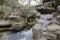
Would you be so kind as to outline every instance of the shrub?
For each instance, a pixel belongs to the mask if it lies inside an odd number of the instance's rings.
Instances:
[[[7,6],[0,6],[0,12],[2,12],[6,13],[11,11],[11,8]]]

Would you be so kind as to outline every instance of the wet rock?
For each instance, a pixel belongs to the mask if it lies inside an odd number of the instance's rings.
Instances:
[[[19,13],[11,13],[8,18],[8,19],[12,20],[13,19],[19,19],[20,18]]]
[[[17,30],[21,30],[23,27],[24,26],[23,23],[14,23],[11,28],[12,29]]]
[[[41,19],[51,21],[52,20],[53,16],[52,14],[47,14],[45,15],[44,13],[42,16],[41,14]],[[49,20],[50,18],[51,20]]]
[[[17,11],[16,13],[11,13],[8,17],[9,22],[12,24],[11,29],[16,30],[21,30],[24,25],[25,25],[25,20],[27,20],[20,16],[20,15]]]
[[[42,5],[40,6],[36,6],[37,11],[39,9],[44,9],[46,8]]]
[[[40,25],[41,26],[40,24],[36,24],[32,29],[33,35],[33,39],[35,40],[39,40],[41,37],[42,32],[41,29]]]
[[[3,20],[1,21],[0,19],[0,31],[3,30],[22,30],[22,28],[24,25],[24,23],[22,22],[18,22],[20,23],[16,22],[8,21]]]
[[[42,40],[47,40],[47,39],[43,37],[44,38],[39,39]]]
[[[53,13],[53,17],[57,20],[56,21],[55,23],[59,25],[60,25],[60,6],[58,6],[57,9],[57,11]]]
[[[44,36],[42,37],[48,38],[46,39],[55,40],[60,38],[56,38],[59,36],[57,35],[60,34],[60,26],[55,24],[48,25],[45,29],[42,25],[41,27],[41,24],[36,24],[33,28],[33,37],[35,37],[35,40],[39,40],[39,37],[41,39],[43,34]],[[46,26],[45,24],[44,26]]]
[[[43,34],[46,39],[55,40],[57,37],[55,34],[47,32],[44,32]]]
[[[46,9],[50,11],[50,12],[54,12],[55,10],[56,9],[52,6],[52,2],[48,2],[44,3],[45,10]],[[49,12],[48,11],[48,13],[49,13]]]
[[[49,23],[43,20],[44,21],[40,20],[40,21],[36,23],[38,24],[35,24],[34,28],[33,26],[33,36],[34,40],[38,40],[42,38],[43,32],[47,31],[46,30],[46,28]],[[43,25],[43,23],[44,23],[44,24]],[[45,25],[45,23],[46,23],[46,24]],[[46,34],[46,36],[47,36],[47,35]]]
[[[7,25],[11,24],[10,23],[10,22],[2,20],[0,20],[0,26]]]
[[[52,7],[52,2],[48,2],[44,3],[44,6],[47,7]]]
[[[60,38],[57,38],[58,37],[60,36],[59,34],[60,34],[60,26],[56,24],[51,24],[53,25],[49,25],[47,28],[47,32],[51,33],[55,35],[56,35],[56,39],[56,40]],[[58,35],[59,35],[59,36],[58,36]]]
[[[9,29],[12,25],[9,21],[1,20],[0,21],[0,31],[3,30]]]
[[[55,34],[60,34],[59,32],[60,30],[60,26],[55,24],[51,24],[53,25],[49,25],[47,28],[47,30],[49,30],[53,32],[53,30]]]
[[[54,23],[53,23],[54,20],[52,18],[53,18],[53,15],[50,15],[50,16],[45,15],[43,16],[42,14],[41,18],[37,22],[33,28],[33,38],[36,38],[34,40],[40,40],[41,38],[45,37],[47,40],[55,40],[60,38],[57,38],[59,33],[60,34],[60,26]],[[48,19],[51,19],[51,20],[48,20]],[[51,24],[49,25],[50,22]],[[52,22],[52,23],[51,22]]]
[[[51,13],[56,11],[54,7],[52,6],[52,2],[47,2],[45,3],[41,6],[36,7],[36,8],[38,12],[41,12],[41,14],[51,14]]]
[[[11,36],[9,32],[3,32],[2,36],[1,36],[0,40],[9,40],[9,39]]]

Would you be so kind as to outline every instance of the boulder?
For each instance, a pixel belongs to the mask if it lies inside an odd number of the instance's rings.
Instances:
[[[40,25],[41,26],[40,24],[36,24],[32,29],[33,35],[33,39],[35,40],[39,40],[40,39],[42,35],[41,36],[42,33]]]
[[[47,28],[47,30],[56,34],[60,34],[60,26],[56,24],[51,24],[53,25],[49,25]]]
[[[11,13],[8,18],[10,19],[19,18],[19,13]]]
[[[52,6],[52,2],[45,2],[44,5],[41,5],[36,7],[37,11],[42,13],[43,14],[51,14],[51,13],[56,11],[54,7]]]
[[[8,16],[8,20],[13,21],[15,21],[20,22],[18,21],[22,21],[26,20],[22,17],[21,17],[19,13],[12,13]]]
[[[45,4],[44,2],[44,7],[52,7],[52,2],[46,2]]]
[[[54,12],[55,10],[56,9],[52,6],[52,2],[48,2],[44,3],[45,10],[49,10],[50,12]],[[48,13],[49,13],[49,12],[48,11]]]
[[[53,13],[53,17],[57,20],[56,21],[55,23],[60,25],[60,5],[58,6],[57,7],[57,11]]]
[[[24,17],[30,17],[36,14],[38,12],[34,11],[24,11],[22,15]]]
[[[35,38],[35,40],[38,40],[42,38],[42,35],[44,35],[44,37],[48,39],[53,40],[59,39],[60,35],[60,26],[55,24],[49,25],[47,27],[44,32],[44,30],[43,30],[40,24],[36,24],[33,28],[33,38]],[[57,37],[58,37],[58,38],[57,39]]]
[[[11,28],[13,30],[21,30],[24,25],[22,24],[24,23],[14,23]]]
[[[53,15],[42,15],[41,18],[37,21],[37,23],[34,25],[34,27],[33,27],[33,38],[35,38],[35,40],[39,40],[42,39],[42,37],[45,37],[47,40],[56,40],[56,39],[59,39],[60,36],[58,36],[60,34],[60,25],[57,25],[57,24],[53,23],[53,19],[52,18],[53,18]],[[42,36],[42,35],[44,35]],[[51,22],[52,22],[52,23]],[[51,24],[50,23],[51,23]],[[50,25],[49,24],[50,24]],[[58,38],[57,38],[58,37]]]

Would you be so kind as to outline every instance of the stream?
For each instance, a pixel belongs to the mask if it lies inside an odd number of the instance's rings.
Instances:
[[[3,32],[3,35],[2,35],[1,40],[33,40],[33,33],[32,33],[32,28],[30,30],[27,31],[20,31],[20,32]],[[46,20],[51,17],[53,17],[51,15],[46,15],[45,16],[43,15],[41,16],[40,20],[37,20],[40,21],[40,23],[45,23],[43,24],[45,26],[48,25],[48,24],[50,21]],[[50,16],[50,17],[47,16]],[[48,18],[47,17],[48,17]],[[45,24],[45,25],[44,24]]]
[[[26,31],[14,32],[6,31],[8,32],[1,32],[3,33],[0,39],[1,40],[33,40],[32,35],[33,37],[32,30],[31,28],[30,30]]]
[[[10,39],[9,40],[32,40],[32,35],[33,37],[32,30],[31,28],[29,31],[23,31],[15,33],[12,33],[12,35]],[[27,39],[27,38],[28,38],[29,39]]]

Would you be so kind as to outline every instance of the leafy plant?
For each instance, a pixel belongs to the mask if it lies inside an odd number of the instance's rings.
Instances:
[[[6,13],[11,11],[11,8],[7,6],[0,6],[0,12],[5,12]]]

